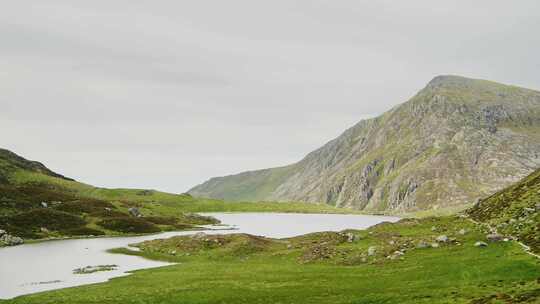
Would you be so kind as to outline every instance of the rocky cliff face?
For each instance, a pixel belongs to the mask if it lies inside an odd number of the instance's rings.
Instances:
[[[215,178],[190,190],[191,195],[238,200],[264,200],[322,202],[334,205],[373,211],[408,211],[432,209],[468,203],[492,193],[525,176],[540,166],[540,92],[486,81],[453,76],[438,76],[410,100],[373,119],[363,120],[319,149],[309,154],[300,162],[286,167],[249,172],[225,177]]]

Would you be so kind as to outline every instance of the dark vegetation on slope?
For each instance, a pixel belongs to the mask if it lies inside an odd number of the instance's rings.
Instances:
[[[0,149],[0,230],[6,231],[9,235],[30,239],[53,238],[57,237],[133,233],[151,233],[167,230],[189,229],[198,225],[218,223],[214,218],[179,212],[173,208],[162,208],[159,202],[148,201],[161,194],[150,190],[109,190],[85,185],[51,171],[40,163],[26,160],[9,151]],[[144,208],[147,202],[153,204],[154,209]],[[129,213],[130,207],[135,209]],[[0,241],[0,246],[5,244]]]

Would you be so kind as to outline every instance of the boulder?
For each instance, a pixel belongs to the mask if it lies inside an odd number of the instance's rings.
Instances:
[[[44,208],[47,208],[48,206],[49,205],[45,202],[41,202],[41,206]]]
[[[505,238],[503,236],[497,233],[491,233],[486,236],[486,239],[491,242],[496,242],[501,241]]]
[[[4,235],[5,233],[6,235],[6,231],[1,229],[0,230],[0,237]]]
[[[132,207],[128,209],[129,214],[135,217],[140,217],[142,216],[138,208],[134,207]]]
[[[439,244],[437,243],[432,243],[429,245],[433,248],[438,248],[439,246]]]
[[[461,229],[461,231],[460,229],[458,233],[461,235],[465,235],[467,232],[467,230],[465,229]]]
[[[441,235],[437,237],[436,240],[437,242],[441,243],[445,243],[449,241],[449,240],[448,236],[444,235]]]
[[[12,236],[6,233],[0,237],[0,242],[1,242],[8,246],[12,246],[19,245],[24,243],[24,240],[21,238],[16,236]]]
[[[489,245],[485,242],[481,241],[477,241],[474,245],[476,247],[486,247]]]
[[[424,248],[429,248],[430,246],[430,244],[424,241],[420,241],[416,246],[416,247],[421,249]]]
[[[377,247],[375,246],[370,246],[368,249],[368,256],[371,256],[375,255],[376,251],[377,251]]]
[[[349,232],[345,234],[346,239],[347,237],[347,242],[351,243],[355,241],[357,239],[356,235],[355,235],[352,233]]]

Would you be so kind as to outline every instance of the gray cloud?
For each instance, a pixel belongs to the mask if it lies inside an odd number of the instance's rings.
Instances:
[[[0,105],[0,131],[4,146],[27,157],[40,160],[62,173],[96,185],[119,187],[147,187],[180,192],[212,176],[290,163],[329,140],[360,119],[378,114],[407,99],[437,74],[456,74],[539,88],[540,6],[537,1],[453,1],[435,4],[431,1],[146,1],[22,1],[7,3],[0,13]]]

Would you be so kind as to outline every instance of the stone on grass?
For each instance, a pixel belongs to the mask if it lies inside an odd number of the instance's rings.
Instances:
[[[134,207],[132,207],[128,209],[129,214],[135,217],[140,217],[142,216],[138,208]]]
[[[19,245],[24,243],[24,241],[22,238],[15,236],[10,235],[6,233],[4,233],[0,238],[0,243],[3,243],[4,245],[11,246]]]
[[[437,237],[436,240],[437,242],[444,243],[448,242],[449,240],[448,236],[445,235],[441,235]]]
[[[491,242],[496,242],[501,241],[505,238],[503,236],[497,233],[491,233],[486,236],[487,240]]]
[[[349,232],[345,234],[346,238],[347,238],[347,242],[351,243],[355,241],[357,238],[355,237],[357,236],[352,233]]]
[[[429,245],[433,248],[438,248],[439,246],[439,244],[437,243],[432,243]]]
[[[420,243],[419,241],[416,247],[421,249],[422,248],[429,248],[430,246],[430,244],[424,241],[420,241]]]
[[[376,251],[377,251],[377,247],[375,246],[370,246],[368,249],[368,256],[371,256],[375,255]]]
[[[461,231],[460,229],[458,233],[461,235],[465,235],[467,232],[467,230],[465,229],[461,229]]]
[[[476,247],[486,247],[489,245],[485,242],[481,241],[477,241],[474,245]]]

